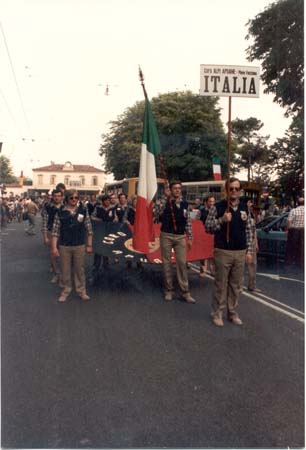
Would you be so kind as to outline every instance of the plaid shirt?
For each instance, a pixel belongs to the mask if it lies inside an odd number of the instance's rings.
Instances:
[[[288,221],[290,222],[289,224],[289,228],[304,228],[304,206],[300,206],[296,208],[291,210],[289,214]]]
[[[159,202],[154,204],[153,210],[153,214],[155,224],[160,222],[160,218],[166,206],[168,199],[167,197],[163,197]],[[192,230],[191,218],[190,211],[187,211],[187,219],[186,226],[185,230],[189,240],[191,241],[193,239]],[[179,204],[182,200],[181,197],[177,203]],[[173,200],[172,196],[170,200]]]
[[[221,225],[223,221],[222,217],[217,218],[217,210],[216,206],[212,206],[209,210],[209,212],[207,218],[205,222],[205,227],[206,231],[212,234],[213,234],[221,229]],[[250,215],[248,214],[246,222],[246,240],[247,252],[252,252],[253,248],[252,222],[251,219]]]
[[[61,227],[61,223],[59,218],[58,213],[55,215],[52,232],[52,236],[59,238],[60,236]],[[90,218],[88,214],[87,213],[84,222],[85,228],[87,232],[87,235],[93,235],[93,232],[91,223]],[[78,207],[77,207],[73,213],[71,214],[76,214]],[[68,208],[64,208],[64,210],[68,210]]]

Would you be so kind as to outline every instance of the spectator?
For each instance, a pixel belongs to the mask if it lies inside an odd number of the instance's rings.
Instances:
[[[29,227],[26,231],[26,233],[30,235],[34,235],[36,234],[35,230],[36,222],[36,216],[39,209],[35,202],[34,201],[34,197],[30,197],[30,200],[26,203],[25,210],[26,214],[27,212],[27,218],[29,223]]]
[[[300,197],[298,200],[298,206],[290,211],[288,219],[288,223],[286,232],[287,236],[287,240],[285,262],[288,265],[295,264],[303,269],[304,265],[304,198]]]

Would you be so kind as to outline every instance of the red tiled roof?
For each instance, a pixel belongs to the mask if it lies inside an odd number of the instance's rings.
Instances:
[[[52,165],[31,169],[34,171],[42,171],[57,172],[61,171],[66,172],[104,172],[103,170],[95,168],[95,167],[88,165],[84,165],[72,164],[73,168],[74,169],[67,169],[65,170],[64,166],[66,165],[62,164],[50,164]]]

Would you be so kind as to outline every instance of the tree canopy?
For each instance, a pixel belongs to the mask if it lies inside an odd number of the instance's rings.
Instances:
[[[185,181],[207,180],[213,178],[212,167],[212,157],[219,156],[223,170],[225,169],[226,151],[226,138],[220,117],[220,110],[217,105],[218,99],[214,97],[203,97],[188,91],[161,94],[150,101],[160,139],[162,151],[169,180],[178,179]],[[99,150],[101,155],[105,157],[105,166],[106,170],[113,173],[116,179],[138,176],[144,107],[144,100],[129,108],[116,120],[111,122],[110,131],[102,136],[103,142]]]
[[[7,157],[1,154],[0,159],[0,183],[13,183],[17,181],[17,179],[13,174],[12,168],[11,166],[10,159]]]
[[[232,131],[233,137],[237,144],[237,148],[235,154],[234,163],[236,170],[241,168],[248,169],[248,181],[254,180],[256,178],[261,178],[265,177],[265,170],[266,166],[270,160],[270,153],[266,142],[269,136],[261,136],[260,131],[264,125],[259,119],[252,117],[244,120],[238,118],[232,121]]]
[[[303,0],[280,0],[269,5],[264,11],[248,22],[248,32],[247,39],[253,38],[254,42],[247,49],[247,53],[249,61],[258,60],[262,62],[262,73],[261,77],[266,87],[264,92],[274,94],[274,101],[285,107],[287,115],[295,113],[303,115],[304,95],[304,9]]]

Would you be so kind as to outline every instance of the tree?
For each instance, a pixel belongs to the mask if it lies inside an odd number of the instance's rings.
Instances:
[[[295,200],[298,195],[302,195],[304,186],[304,132],[303,121],[300,117],[296,117],[283,138],[279,139],[270,147],[270,151],[274,160],[274,170],[276,171],[277,175],[275,187],[272,186],[276,195],[285,194],[287,198]]]
[[[221,165],[224,171],[225,165],[226,138],[220,117],[220,110],[217,106],[218,99],[211,97],[202,97],[188,91],[162,94],[150,101],[159,134],[161,145],[166,167],[168,179],[179,179],[183,181],[212,179],[213,175],[212,170],[212,156],[218,156],[221,161]],[[144,106],[144,102],[137,102],[134,106],[130,107],[115,121],[111,122],[110,131],[102,136],[103,142],[99,151],[101,155],[105,157],[106,170],[113,173],[116,179],[127,177],[138,176]],[[162,175],[161,168],[157,168],[161,177]]]
[[[259,178],[264,176],[266,166],[269,162],[270,158],[266,141],[269,137],[260,135],[259,132],[264,125],[261,121],[253,117],[243,120],[238,118],[232,121],[232,133],[237,145],[237,148],[234,162],[236,169],[246,168],[248,171],[248,181],[254,180],[254,178]]]
[[[254,43],[247,48],[248,61],[260,60],[262,63],[262,73],[261,77],[266,87],[264,92],[274,94],[274,101],[286,108],[286,115],[295,114],[303,116],[304,102],[304,23],[303,25],[304,11],[303,0],[282,0],[273,3],[253,19],[248,22],[248,32],[247,39],[254,38]]]
[[[6,156],[2,155],[0,157],[0,184],[3,184],[17,182],[17,179],[13,174],[10,161]]]

